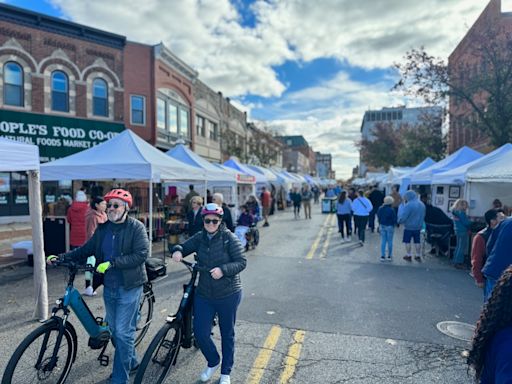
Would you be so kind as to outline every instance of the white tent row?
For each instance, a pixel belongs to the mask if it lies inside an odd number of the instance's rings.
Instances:
[[[48,317],[48,299],[45,258],[44,251],[41,201],[40,184],[40,175],[39,150],[37,146],[13,141],[4,138],[0,138],[0,172],[27,171],[29,184],[29,206],[32,228],[32,242],[34,266],[34,278],[35,300],[34,317],[40,320],[46,320]]]

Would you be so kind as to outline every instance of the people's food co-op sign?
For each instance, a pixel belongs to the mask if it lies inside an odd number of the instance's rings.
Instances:
[[[91,120],[79,119],[55,116],[0,110],[0,136],[13,140],[38,145],[40,154],[40,160],[44,162],[67,156],[91,147],[113,137],[125,129],[123,124]]]

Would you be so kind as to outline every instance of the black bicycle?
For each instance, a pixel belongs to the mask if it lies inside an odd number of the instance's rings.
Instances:
[[[180,261],[188,268],[191,273],[191,277],[188,283],[183,286],[183,295],[177,313],[167,317],[166,322],[154,337],[144,355],[135,377],[134,383],[160,384],[165,380],[172,368],[176,363],[180,348],[190,348],[193,346],[197,347],[194,339],[193,328],[193,302],[198,272],[206,269],[200,266],[195,262],[190,262],[184,260]]]
[[[98,358],[101,365],[105,366],[109,365],[109,356],[104,354],[111,337],[111,331],[103,318],[94,316],[79,292],[74,286],[74,280],[77,272],[82,271],[94,272],[95,267],[88,265],[80,265],[72,261],[59,260],[55,265],[66,266],[69,270],[68,281],[64,296],[56,301],[57,306],[53,308],[51,317],[27,336],[15,350],[8,363],[2,378],[1,384],[53,383],[60,384],[65,382],[76,358],[78,340],[76,330],[68,318],[72,309],[90,336],[88,346],[92,349],[102,349]],[[147,332],[153,315],[154,299],[152,284],[149,282],[144,285],[143,294],[139,308],[139,315],[135,345],[139,344]]]

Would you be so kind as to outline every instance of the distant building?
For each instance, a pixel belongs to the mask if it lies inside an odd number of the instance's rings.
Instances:
[[[466,81],[478,75],[479,71],[486,71],[486,63],[478,58],[476,51],[480,45],[479,41],[486,38],[487,31],[501,29],[500,38],[507,39],[509,48],[512,43],[512,12],[502,12],[502,0],[491,0],[482,13],[449,57],[449,70],[451,78],[455,81]],[[486,153],[494,148],[490,146],[489,139],[483,133],[472,126],[478,117],[466,100],[451,96],[449,103],[450,119],[448,143],[448,150],[450,154],[463,146],[468,146],[474,149]]]
[[[283,166],[288,170],[308,174],[316,174],[316,157],[315,153],[306,140],[302,135],[293,135],[291,136],[277,136],[275,137],[288,147],[283,150]]]
[[[403,125],[414,126],[422,122],[422,119],[427,116],[442,116],[442,107],[427,107],[407,108],[402,106],[400,107],[386,107],[379,110],[369,110],[365,112],[361,127],[361,139],[370,141],[374,139],[373,134],[375,128],[377,124],[386,123],[391,123],[395,128]],[[365,164],[360,153],[360,158],[358,172],[358,177],[364,177],[367,171],[378,171],[378,169],[370,168]]]
[[[332,163],[332,155],[330,154],[323,154],[319,152],[315,152],[316,162],[316,176],[323,178],[333,178]]]

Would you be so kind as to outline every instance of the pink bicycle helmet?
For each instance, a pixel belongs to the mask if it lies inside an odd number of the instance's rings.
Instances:
[[[114,189],[110,191],[104,196],[104,200],[108,203],[111,199],[118,199],[123,201],[127,203],[129,208],[131,208],[133,201],[131,193],[123,189]]]
[[[201,212],[201,215],[204,216],[210,214],[216,215],[222,218],[224,213],[222,207],[214,203],[209,203],[204,206]]]

